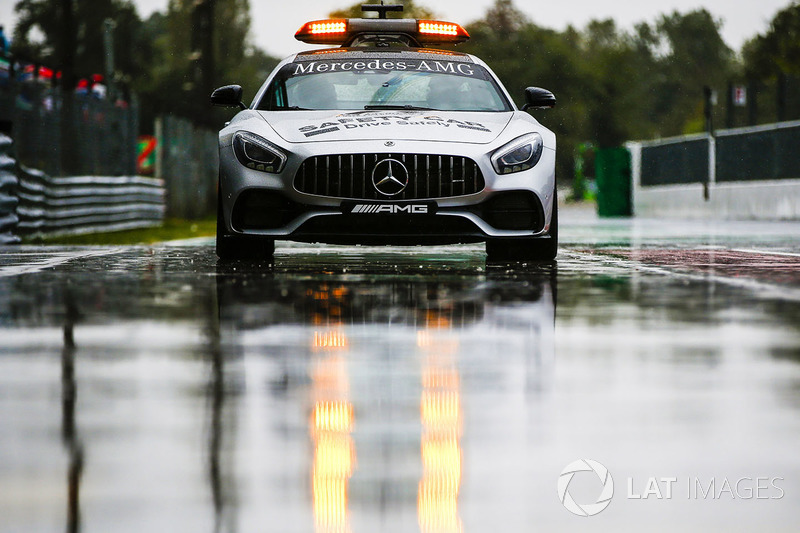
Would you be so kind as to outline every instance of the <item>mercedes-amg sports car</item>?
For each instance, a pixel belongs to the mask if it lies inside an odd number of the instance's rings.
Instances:
[[[249,107],[242,103],[242,88],[234,84],[215,90],[211,98],[213,104],[242,108],[219,133],[220,154],[217,251],[220,258],[272,257],[275,239],[340,244],[447,244],[485,241],[489,260],[550,260],[556,256],[558,228],[555,183],[555,135],[527,113],[526,109],[554,107],[556,98],[547,90],[530,86],[525,92],[525,104],[520,111],[488,65],[472,55],[427,47],[438,44],[462,42],[469,36],[458,24],[410,19],[367,18],[316,21],[305,24],[295,35],[300,41],[340,46],[299,53],[283,60],[270,74]]]

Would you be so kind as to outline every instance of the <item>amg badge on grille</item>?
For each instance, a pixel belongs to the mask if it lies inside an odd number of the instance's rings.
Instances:
[[[429,214],[428,204],[409,204],[405,205],[391,204],[355,204],[350,212],[352,214],[411,214]]]

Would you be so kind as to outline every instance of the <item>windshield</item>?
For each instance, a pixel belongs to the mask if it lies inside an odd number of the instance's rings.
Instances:
[[[449,111],[510,111],[511,107],[489,72],[481,66],[464,62],[432,60],[406,60],[360,59],[354,60],[303,61],[285,65],[275,77],[256,108],[263,110],[351,110],[376,109],[425,109]]]

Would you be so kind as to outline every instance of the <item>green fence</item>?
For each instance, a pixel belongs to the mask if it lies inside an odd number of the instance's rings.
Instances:
[[[641,187],[704,183],[749,182],[754,181],[800,179],[800,120],[753,127],[716,131],[714,137],[704,134],[642,143],[641,154]]]
[[[704,183],[709,181],[709,141],[707,135],[702,135],[665,141],[661,144],[643,146],[641,155],[642,175],[641,179],[644,186],[698,183]]]
[[[733,130],[729,132],[720,132],[716,138],[716,182],[775,180],[796,179],[800,178],[800,122],[795,125],[785,124],[786,127],[758,127],[746,130]]]

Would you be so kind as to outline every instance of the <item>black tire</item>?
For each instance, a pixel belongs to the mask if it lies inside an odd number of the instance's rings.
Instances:
[[[531,261],[551,261],[556,258],[558,247],[558,207],[557,198],[554,192],[553,207],[550,227],[547,236],[525,239],[493,239],[486,242],[487,260],[488,262],[533,260]]]
[[[234,235],[229,233],[226,228],[222,211],[221,192],[218,192],[218,200],[216,238],[216,255],[222,260],[272,260],[274,256],[275,244],[274,239],[264,238],[266,237]]]

